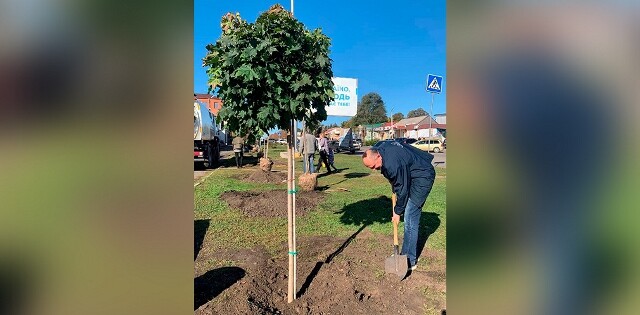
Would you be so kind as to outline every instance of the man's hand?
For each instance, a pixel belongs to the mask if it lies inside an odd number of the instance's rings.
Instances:
[[[400,221],[400,216],[396,214],[394,210],[396,205],[397,198],[395,193],[393,193],[392,196],[392,222],[395,223],[399,223]]]
[[[400,215],[396,214],[392,209],[392,222],[394,223],[398,223],[399,225],[400,219]]]

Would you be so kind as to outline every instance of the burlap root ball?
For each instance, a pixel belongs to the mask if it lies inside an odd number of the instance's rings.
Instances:
[[[260,166],[261,170],[266,172],[270,172],[272,168],[273,162],[270,158],[261,158],[260,161]]]
[[[314,174],[302,174],[299,178],[299,186],[302,191],[313,191],[316,189],[317,185],[317,174],[313,173]]]

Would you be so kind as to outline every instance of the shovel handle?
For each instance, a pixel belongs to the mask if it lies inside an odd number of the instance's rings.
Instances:
[[[398,237],[398,223],[394,222],[393,224],[394,238],[394,246],[397,248],[399,246]]]
[[[398,235],[398,222],[393,222],[394,243],[394,248],[398,249],[396,248],[399,246]],[[392,196],[392,213],[393,213],[396,203],[396,196],[395,192]]]

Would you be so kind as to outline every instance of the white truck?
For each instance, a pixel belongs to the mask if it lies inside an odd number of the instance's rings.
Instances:
[[[221,144],[219,140],[219,131],[217,127],[215,117],[204,103],[194,100],[194,163],[203,164],[205,168],[210,168],[219,163]]]
[[[345,135],[341,137],[338,141],[336,147],[335,145],[334,151],[337,153],[341,151],[348,151],[353,154],[359,147],[355,145],[354,146],[353,136],[353,132],[351,128],[349,128]]]

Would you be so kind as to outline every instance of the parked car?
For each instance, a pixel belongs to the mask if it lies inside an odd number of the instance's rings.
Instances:
[[[412,144],[418,141],[417,139],[412,138],[408,138],[400,137],[402,138],[398,138],[392,139],[395,141],[400,143],[411,144]]]
[[[356,150],[360,150],[362,147],[362,140],[360,139],[354,139],[353,142],[353,146]]]
[[[397,140],[393,139],[386,139],[388,140],[383,140],[376,142],[373,146],[374,148],[379,146],[383,143],[388,142],[393,142]]]
[[[351,128],[350,128],[344,136],[339,138],[338,142],[338,146],[334,152],[338,153],[342,151],[348,151],[353,154],[356,150],[360,149],[361,145],[356,145],[356,141],[354,141],[353,136],[353,132]]]
[[[275,141],[277,142],[275,143],[280,144],[287,144],[287,140],[285,139],[279,139]]]
[[[416,142],[412,144],[411,145],[424,151],[433,151],[434,153],[438,153],[443,151],[444,149],[444,141],[439,139],[427,139],[425,140],[421,140]]]

